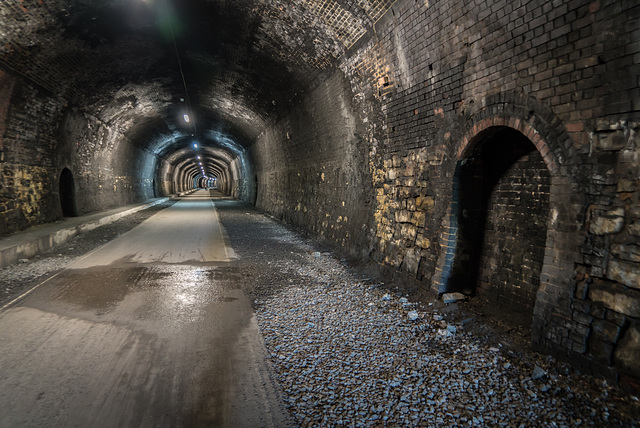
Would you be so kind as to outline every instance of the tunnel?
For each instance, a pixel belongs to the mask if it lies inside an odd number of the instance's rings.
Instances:
[[[346,0],[0,0],[0,306],[0,336],[8,340],[16,335],[8,320],[35,309],[67,317],[66,305],[76,305],[83,321],[97,322],[137,295],[136,323],[158,311],[177,317],[198,298],[175,284],[198,285],[212,305],[240,305],[225,320],[211,319],[233,334],[257,338],[247,355],[258,356],[263,348],[276,374],[253,373],[280,379],[263,397],[288,396],[290,416],[269,423],[318,426],[353,422],[357,409],[304,410],[319,397],[289,382],[284,337],[299,337],[279,330],[300,320],[286,318],[300,307],[322,307],[335,286],[344,287],[343,299],[385,311],[393,304],[411,328],[440,330],[438,340],[459,340],[482,319],[506,336],[516,329],[528,351],[632,391],[640,385],[640,71],[640,6],[633,0],[550,1]],[[366,404],[367,425],[451,425],[455,414],[478,426],[503,422],[460,413],[450,401],[430,395],[413,406]],[[213,419],[148,419],[160,423],[226,427],[244,412],[219,399],[227,393],[218,391],[184,414],[209,416]],[[366,396],[377,403],[412,394],[390,367],[372,362],[383,378]],[[79,257],[83,248],[89,261],[93,250],[111,263],[52,271],[46,257]],[[425,356],[456,359],[452,344],[413,356],[413,371],[427,376]],[[309,345],[327,322],[302,314],[300,346]],[[331,307],[324,312],[346,344],[361,344]],[[81,243],[88,239],[107,246],[137,236],[118,257]],[[104,331],[106,336],[136,344],[138,352],[154,355],[155,342]],[[319,359],[299,370],[308,374],[335,363],[316,350],[307,352]],[[538,363],[529,364],[543,371],[525,375],[532,383],[557,379]],[[125,423],[105,409],[95,409],[95,421]],[[362,282],[381,297],[374,302],[350,286]],[[104,284],[87,295],[110,302],[102,309],[80,291],[92,284]],[[203,369],[202,379],[224,378],[189,357],[184,360]],[[144,382],[136,366],[127,382]],[[546,383],[536,386],[536,397],[554,388]],[[132,410],[126,423],[145,425]],[[286,306],[289,295],[300,295],[299,305]],[[230,352],[233,347],[222,339],[209,339]],[[554,419],[549,412],[538,415],[541,425]],[[194,352],[207,353],[201,342],[192,342]],[[41,316],[56,326],[59,319],[50,314]],[[155,399],[174,397],[162,388]],[[326,390],[324,399],[343,399]],[[258,379],[241,378],[245,387]],[[295,348],[291,358],[307,354]]]

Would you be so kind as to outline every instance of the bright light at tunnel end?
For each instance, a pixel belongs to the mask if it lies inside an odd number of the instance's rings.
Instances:
[[[183,117],[184,121],[187,123],[189,123],[190,122],[190,118],[188,114],[184,114]]]

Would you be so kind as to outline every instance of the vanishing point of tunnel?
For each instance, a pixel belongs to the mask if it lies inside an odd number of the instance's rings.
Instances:
[[[640,3],[632,0],[0,0],[0,426],[102,427],[211,426],[640,426],[640,392]]]

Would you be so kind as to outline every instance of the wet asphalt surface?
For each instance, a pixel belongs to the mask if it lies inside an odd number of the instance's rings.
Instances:
[[[229,251],[196,256],[192,237],[175,259],[174,244],[148,239],[164,250],[119,258],[116,251],[91,266],[82,255],[134,227],[132,219],[88,233],[41,257],[0,271],[0,287],[10,288],[3,301],[55,274],[26,298],[0,312],[0,426],[568,426],[638,426],[640,411],[637,397],[604,380],[585,375],[565,364],[531,352],[521,337],[503,336],[462,305],[448,305],[411,294],[401,287],[333,255],[310,240],[235,200],[213,199],[223,228],[210,227],[208,232],[221,236]],[[162,210],[140,214],[137,223]],[[78,269],[59,270],[73,262]]]
[[[201,191],[182,199],[118,238],[73,261],[19,302],[3,310],[0,316],[0,426],[102,427],[129,426],[283,426],[289,423],[289,415],[283,405],[249,299],[243,289],[242,273],[234,263],[235,258],[219,222],[208,192]]]

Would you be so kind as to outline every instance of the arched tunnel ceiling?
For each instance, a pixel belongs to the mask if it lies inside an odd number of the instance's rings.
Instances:
[[[177,169],[184,169],[188,171],[195,171],[193,175],[197,175],[200,171],[200,166],[196,164],[196,160],[201,162],[204,170],[204,175],[212,177],[221,177],[224,171],[228,171],[235,155],[232,151],[219,147],[205,147],[195,150],[191,143],[187,144],[182,139],[173,149],[171,153],[165,157],[170,164],[176,165]]]
[[[247,147],[270,121],[277,120],[298,97],[375,23],[391,6],[395,0],[22,0],[0,0],[0,66],[41,86],[103,122],[114,126],[132,142],[164,157],[182,146],[173,144],[194,134],[212,145],[231,140],[233,147],[225,147],[229,151],[237,151]],[[186,111],[193,120],[188,126],[181,120]]]

